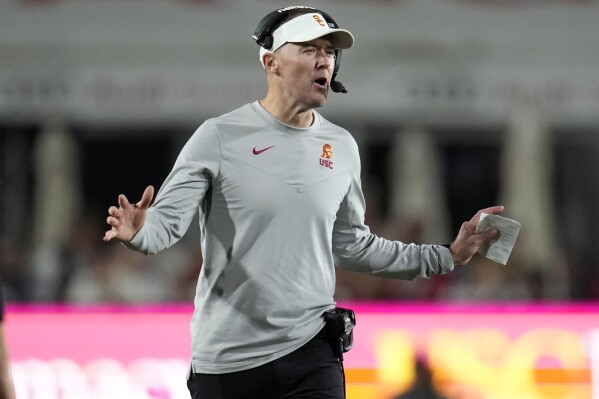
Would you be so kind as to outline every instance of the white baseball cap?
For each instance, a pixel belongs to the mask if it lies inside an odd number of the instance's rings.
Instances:
[[[325,36],[329,36],[331,40],[333,47],[337,49],[347,49],[353,46],[354,40],[352,33],[345,29],[333,28],[327,23],[322,15],[318,13],[308,13],[296,17],[285,23],[273,32],[273,44],[272,48],[268,50],[262,47],[260,49],[260,61],[264,67],[263,58],[265,54],[274,52],[286,43],[300,43],[310,41]]]

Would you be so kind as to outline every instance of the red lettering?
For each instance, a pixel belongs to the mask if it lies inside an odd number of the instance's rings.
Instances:
[[[330,169],[333,169],[333,162],[325,159],[320,158],[320,165],[321,165]]]

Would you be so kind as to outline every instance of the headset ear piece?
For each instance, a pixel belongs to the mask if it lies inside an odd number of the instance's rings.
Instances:
[[[273,39],[272,35],[265,35],[265,36],[262,41],[261,46],[268,50],[269,50],[272,48],[273,44]]]

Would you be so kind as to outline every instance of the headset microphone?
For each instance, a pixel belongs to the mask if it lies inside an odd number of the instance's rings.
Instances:
[[[340,49],[336,49],[335,52],[335,63],[331,81],[330,86],[331,90],[336,93],[347,93],[347,90],[342,83],[336,80],[336,78],[339,68],[341,60],[341,55],[342,51]]]
[[[347,91],[343,84],[341,82],[334,80],[332,82],[331,80],[330,86],[331,90],[336,93],[347,93]]]

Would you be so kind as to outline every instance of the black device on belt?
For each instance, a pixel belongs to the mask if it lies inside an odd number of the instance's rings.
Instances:
[[[350,309],[336,307],[335,309],[328,311],[323,314],[325,321],[324,334],[326,338],[330,340],[336,355],[343,362],[343,353],[349,351],[353,346],[353,329],[356,324],[355,313]]]

